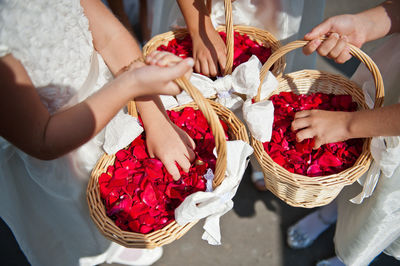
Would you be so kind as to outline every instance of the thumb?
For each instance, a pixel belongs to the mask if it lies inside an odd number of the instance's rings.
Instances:
[[[325,34],[329,33],[332,27],[332,23],[330,19],[328,19],[326,20],[312,29],[309,33],[307,33],[304,37],[305,40],[313,40],[325,35]]]
[[[186,58],[177,64],[173,66],[160,69],[160,74],[167,80],[173,80],[180,77],[184,76],[186,72],[190,71],[194,65],[194,60],[191,58]]]

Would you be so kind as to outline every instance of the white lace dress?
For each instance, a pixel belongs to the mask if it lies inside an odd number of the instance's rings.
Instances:
[[[346,265],[351,265],[358,266],[367,265],[377,256],[382,252],[384,252],[400,260],[400,170],[398,153],[400,148],[397,141],[397,146],[393,146],[386,150],[387,154],[382,154],[393,158],[380,158],[383,160],[392,161],[393,174],[390,178],[382,172],[377,185],[371,197],[367,198],[360,204],[354,204],[348,201],[360,193],[362,187],[356,182],[351,186],[344,189],[338,197],[338,217],[335,235],[335,243],[336,253]],[[385,88],[385,93],[384,104],[388,105],[400,103],[400,78],[399,74],[400,60],[400,34],[395,34],[374,52],[372,58],[379,68],[383,77]],[[374,91],[374,86],[372,76],[365,67],[361,66],[352,78],[368,91]],[[393,156],[394,151],[398,154]],[[385,145],[389,145],[387,141]]]
[[[284,44],[295,40],[302,39],[304,35],[317,25],[322,22],[325,3],[325,0],[237,0],[232,3],[233,23],[236,25],[246,25],[260,28],[268,31]],[[182,14],[175,0],[164,0],[162,1],[153,1],[153,15],[152,36],[171,30],[174,26],[184,26],[185,24]],[[286,55],[287,66],[284,72],[288,73],[299,70],[315,68],[316,58],[316,54],[305,56],[302,52],[300,48]],[[224,4],[224,0],[213,0],[211,18],[213,22],[214,26],[225,25]]]
[[[101,148],[104,139],[103,132],[83,146],[58,159],[50,161],[41,161],[26,154],[0,137],[0,216],[12,230],[22,250],[31,264],[43,266],[65,265],[67,266],[78,265],[80,257],[93,256],[103,253],[111,244],[101,235],[90,218],[85,196],[89,174],[97,160],[103,152]],[[22,0],[18,1],[2,0],[0,4],[0,57],[10,53],[22,63],[43,102],[51,113],[81,101],[105,84],[112,76],[100,55],[96,53],[93,47],[91,34],[79,0]]]

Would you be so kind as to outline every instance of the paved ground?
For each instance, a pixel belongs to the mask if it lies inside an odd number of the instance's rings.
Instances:
[[[249,171],[247,171],[237,194],[234,199],[235,204],[234,209],[222,217],[221,223],[223,244],[219,246],[211,246],[201,239],[203,221],[201,221],[179,240],[164,247],[164,254],[162,258],[155,266],[174,266],[189,265],[193,266],[214,265],[222,265],[285,266],[294,265],[309,266],[314,265],[316,261],[334,255],[334,248],[332,240],[334,232],[333,226],[326,232],[309,248],[299,251],[292,250],[285,244],[285,232],[289,226],[312,210],[292,207],[284,203],[269,192],[259,192],[254,189],[249,178]],[[20,251],[12,235],[5,225],[0,221],[0,265],[29,265]],[[355,12],[373,6],[381,1],[369,0],[349,1],[343,0],[335,1],[327,0],[326,7],[326,17],[345,12]],[[319,57],[317,69],[331,72],[351,74],[358,62],[354,60],[342,66],[337,66]],[[370,265],[380,266],[400,265],[399,262],[385,255],[381,255]],[[368,52],[380,42],[375,42],[362,48]]]

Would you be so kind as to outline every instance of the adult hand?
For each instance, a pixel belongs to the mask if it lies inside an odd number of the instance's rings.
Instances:
[[[304,39],[311,41],[303,49],[304,54],[308,55],[316,51],[322,56],[326,56],[334,60],[338,63],[343,63],[350,59],[351,57],[347,43],[350,43],[359,48],[365,43],[366,39],[365,26],[357,15],[340,15],[329,18],[314,28],[304,36]],[[323,41],[319,38],[326,37],[327,39]]]

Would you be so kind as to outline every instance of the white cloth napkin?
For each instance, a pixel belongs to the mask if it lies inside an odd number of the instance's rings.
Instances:
[[[205,98],[209,98],[214,97],[216,93],[212,86],[213,81],[207,77],[196,73],[193,73],[191,76],[190,81],[203,95]],[[177,101],[179,106],[193,102],[193,100],[189,94],[188,95],[186,91],[183,91],[175,97]]]
[[[108,154],[114,154],[128,145],[137,137],[143,132],[143,128],[140,125],[137,118],[131,116],[125,113],[121,110],[108,124],[105,129],[105,138],[103,146],[104,151]]]
[[[221,245],[221,238],[219,222],[219,218],[234,207],[232,199],[235,195],[243,175],[248,163],[248,157],[252,154],[253,150],[250,145],[240,140],[227,142],[227,168],[225,174],[225,178],[221,184],[213,191],[207,192],[197,192],[190,195],[181,203],[175,211],[175,218],[178,224],[183,225],[207,217],[203,228],[205,231],[203,234],[202,239],[207,240],[210,245]]]
[[[263,142],[269,141],[271,137],[274,113],[274,108],[272,102],[267,100],[253,104],[250,101],[257,95],[257,91],[260,84],[260,71],[263,65],[254,54],[248,61],[240,65],[233,71],[232,75],[228,75],[218,78],[214,81],[207,77],[199,74],[193,74],[190,80],[195,87],[207,98],[217,96],[216,101],[233,111],[235,111],[242,107],[243,117],[247,124],[250,131],[255,138]],[[278,82],[271,72],[269,72],[263,82],[261,89],[261,99],[265,98],[274,90],[278,87]],[[176,97],[179,105],[186,104],[193,101],[191,97],[185,92],[183,92]],[[246,95],[246,102],[240,96],[234,93]]]
[[[246,100],[243,106],[243,117],[247,125],[249,130],[254,138],[262,142],[270,141],[272,134],[272,130],[274,118],[274,107],[272,102],[268,100],[261,101],[256,103],[252,104],[251,100]]]
[[[166,95],[159,95],[160,98],[162,102],[165,109],[168,110],[173,108],[179,106],[179,105],[175,97],[174,96]]]

